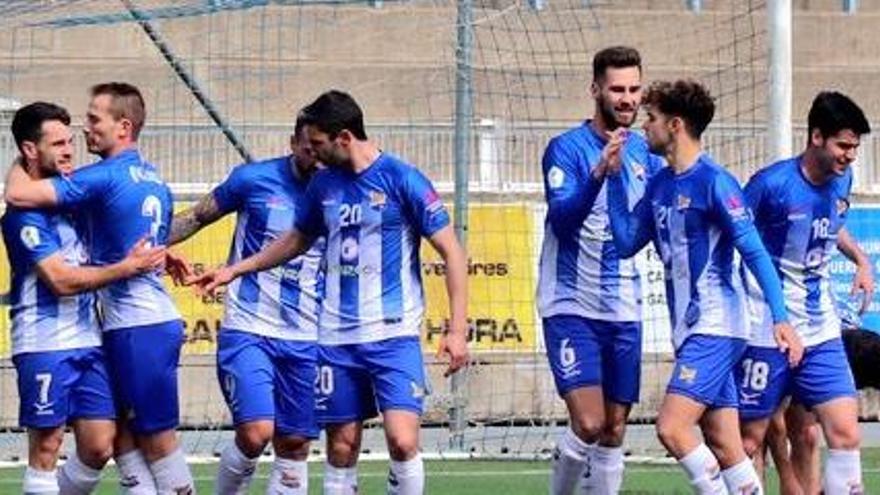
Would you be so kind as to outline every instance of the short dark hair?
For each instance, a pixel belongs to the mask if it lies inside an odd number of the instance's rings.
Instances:
[[[310,104],[300,111],[297,121],[303,125],[312,125],[316,127],[322,132],[327,133],[331,138],[335,138],[341,131],[347,130],[360,140],[367,140],[367,135],[365,131],[362,110],[354,99],[347,93],[337,90],[331,90],[322,94]]]
[[[862,110],[852,99],[837,91],[822,91],[814,98],[808,116],[808,127],[810,134],[814,129],[818,129],[823,137],[827,138],[847,129],[860,136],[871,132],[870,126]]]
[[[45,121],[59,121],[66,125],[70,125],[71,119],[67,110],[62,107],[52,103],[41,101],[37,101],[21,108],[16,111],[12,120],[11,129],[14,139],[19,151],[23,151],[22,146],[25,141],[36,143],[42,138],[42,126]]]
[[[111,99],[110,112],[114,118],[118,120],[123,118],[127,119],[132,123],[133,131],[133,139],[137,140],[140,132],[145,122],[146,116],[145,103],[141,93],[137,87],[128,83],[122,82],[109,82],[95,85],[90,89],[90,93],[93,98],[100,95],[109,95]]]
[[[686,130],[691,137],[698,139],[714,117],[715,107],[714,100],[707,89],[699,82],[692,80],[685,79],[673,82],[665,81],[657,81],[651,84],[643,98],[643,103],[654,107],[667,116],[673,116],[681,118],[685,123]]]
[[[593,81],[597,82],[603,79],[608,68],[618,68],[637,67],[641,73],[642,68],[640,54],[636,49],[625,46],[614,46],[605,48],[596,53],[593,59]]]

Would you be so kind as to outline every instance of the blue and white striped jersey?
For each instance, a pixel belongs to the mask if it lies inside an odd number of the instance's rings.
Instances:
[[[743,258],[760,276],[759,282],[766,290],[776,323],[787,319],[777,276],[749,215],[742,192],[735,178],[703,153],[696,163],[679,175],[670,167],[661,170],[650,180],[644,196],[630,214],[626,208],[624,184],[620,175],[609,177],[609,185],[611,226],[616,244],[622,256],[631,256],[652,239],[665,266],[667,301],[672,322],[673,345],[677,349],[689,335],[704,334],[749,339],[748,310],[743,281],[734,260],[734,246]]]
[[[822,186],[814,185],[804,177],[800,156],[771,164],[754,175],[745,188],[746,200],[755,217],[755,224],[780,276],[787,309],[791,322],[801,337],[805,346],[815,345],[840,336],[841,327],[830,282],[829,261],[836,248],[838,232],[844,225],[849,207],[848,199],[852,183],[851,169],[843,176],[834,178]],[[751,344],[764,347],[775,346],[773,339],[764,331],[771,323],[761,289],[757,286],[751,272],[747,272],[754,336]]]
[[[357,174],[333,167],[318,172],[309,184],[303,203],[303,214],[298,216],[295,223],[297,230],[312,237],[326,236],[326,288],[319,322],[319,343],[332,345],[371,342],[402,336],[419,335],[424,309],[424,297],[421,279],[419,249],[421,237],[429,237],[449,224],[449,216],[441,200],[429,180],[414,167],[387,153],[382,153],[367,169]]]
[[[553,138],[546,148],[542,163],[546,200],[548,204],[541,257],[537,295],[539,313],[543,317],[565,314],[609,321],[641,321],[641,298],[639,274],[633,259],[620,259],[612,239],[608,217],[608,198],[604,180],[593,180],[591,172],[599,163],[607,139],[599,135],[588,122]],[[642,197],[648,179],[664,165],[663,159],[650,153],[643,136],[630,132],[622,151],[623,173],[627,204],[630,208]]]
[[[141,238],[148,235],[154,244],[166,244],[173,212],[173,204],[170,190],[158,175],[155,167],[144,160],[136,149],[129,149],[117,155],[78,169],[70,177],[56,177],[52,179],[59,208],[83,218],[85,225],[84,241],[92,264],[101,266],[121,261]],[[150,272],[113,283],[98,291],[98,298],[101,305],[104,330],[136,327],[176,320],[180,317],[163,283],[159,272]]]
[[[101,331],[96,318],[93,293],[87,292],[72,296],[57,297],[47,285],[37,275],[36,264],[56,253],[60,253],[65,263],[74,266],[79,266],[87,261],[86,253],[73,226],[64,215],[48,211],[19,209],[9,205],[2,219],[2,231],[11,270],[10,313],[11,324],[12,354],[63,350],[99,346],[101,342]]]
[[[319,239],[308,252],[280,266],[261,272],[250,273],[236,279],[229,285],[226,293],[223,327],[280,339],[310,341],[317,340],[318,311],[324,282],[321,261],[324,239]],[[297,205],[305,193],[308,180],[297,177],[291,155],[259,162],[241,165],[235,168],[226,180],[214,189],[213,196],[220,210],[225,213],[237,212],[237,222],[227,264],[233,264],[256,253],[291,229],[297,214]]]

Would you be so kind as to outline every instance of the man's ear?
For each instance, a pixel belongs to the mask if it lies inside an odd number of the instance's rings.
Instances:
[[[22,155],[25,159],[25,163],[22,163],[23,167],[27,161],[34,161],[38,159],[39,154],[38,149],[36,143],[29,141],[24,141],[21,146]]]

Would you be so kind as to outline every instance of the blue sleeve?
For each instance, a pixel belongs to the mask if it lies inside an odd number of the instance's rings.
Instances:
[[[589,171],[584,172],[578,165],[577,159],[565,145],[561,144],[559,138],[554,138],[547,146],[542,161],[542,168],[544,177],[545,195],[548,206],[547,218],[551,227],[559,238],[579,229],[590,212],[604,181],[594,179]]]
[[[247,194],[245,187],[248,183],[243,177],[245,174],[244,165],[239,165],[233,169],[227,178],[212,191],[213,196],[220,211],[224,214],[239,210],[241,207]]]
[[[608,207],[609,221],[616,250],[621,258],[628,258],[633,256],[637,253],[650,241],[654,238],[655,226],[650,204],[650,199],[653,180],[649,181],[645,194],[637,203],[631,213],[628,208],[628,200],[623,180],[619,173],[608,177]]]
[[[427,177],[413,167],[405,176],[404,191],[404,199],[407,203],[407,209],[411,212],[413,221],[418,232],[425,237],[429,237],[451,223],[449,215],[440,197]]]
[[[764,174],[758,173],[751,178],[744,189],[744,195],[745,203],[751,214],[753,219],[764,218],[764,209],[766,205],[765,200],[769,199],[767,196],[766,177]]]
[[[735,179],[731,176],[724,174],[718,174],[713,183],[710,199],[713,216],[718,222],[722,230],[730,236],[736,248],[740,253],[746,265],[755,277],[770,308],[774,324],[788,320],[783,297],[781,281],[769,255],[755,227],[746,205],[743,193]]]
[[[60,242],[57,233],[52,227],[47,217],[43,214],[35,211],[31,212],[20,211],[11,213],[7,220],[9,223],[6,230],[7,235],[5,241],[9,250],[18,253],[19,259],[31,265],[35,265],[44,259],[61,250]]]
[[[56,193],[57,205],[65,210],[69,210],[90,204],[97,199],[102,197],[110,190],[113,179],[111,172],[111,167],[90,165],[79,169],[69,176],[58,176],[50,179]]]
[[[298,201],[296,205],[296,213],[294,221],[294,227],[300,232],[312,238],[318,238],[327,234],[327,228],[324,222],[320,187],[322,182],[319,177],[314,177],[307,187],[305,192]]]

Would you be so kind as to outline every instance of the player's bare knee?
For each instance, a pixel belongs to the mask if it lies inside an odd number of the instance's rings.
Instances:
[[[617,447],[622,445],[625,433],[626,426],[625,419],[621,419],[620,421],[609,421],[604,425],[600,439],[602,445]]]
[[[327,453],[328,460],[332,466],[340,468],[347,467],[352,467],[357,463],[358,455],[358,445],[349,442],[339,441],[335,441],[328,444]]]
[[[798,450],[803,449],[812,450],[819,447],[819,436],[818,427],[815,425],[802,425],[795,429],[789,430],[789,436],[793,446],[796,446]]]
[[[30,458],[30,463],[41,469],[50,470],[55,463],[59,454],[63,439],[63,431],[38,430],[31,433]]]
[[[857,423],[850,424],[844,423],[839,424],[835,424],[826,429],[826,433],[828,446],[833,449],[848,450],[855,450],[859,449],[861,441],[861,435],[859,427]],[[812,445],[817,449],[819,440],[817,435],[813,431],[815,439],[810,439]]]
[[[572,429],[579,438],[585,442],[590,443],[596,442],[599,438],[603,431],[604,423],[604,417],[586,414],[578,414],[572,423]]]
[[[276,456],[288,459],[292,459],[298,461],[306,460],[309,453],[310,440],[304,437],[296,436],[288,436],[280,437],[276,436],[273,440],[273,445]]]
[[[656,430],[657,437],[666,450],[676,455],[683,454],[679,446],[681,439],[681,427],[677,422],[666,419],[661,416],[657,421],[655,428]]]
[[[399,434],[390,436],[387,438],[388,444],[389,454],[392,459],[396,461],[406,461],[416,456],[418,452],[418,435],[413,435]]]
[[[171,454],[178,448],[178,444],[175,430],[167,430],[151,434],[137,437],[137,444],[148,463],[154,462]]]
[[[750,459],[755,459],[760,457],[763,452],[763,440],[747,434],[742,437],[742,442],[745,453]]]
[[[93,438],[89,438],[88,441],[81,443],[77,446],[77,455],[84,464],[95,469],[101,469],[110,459],[113,455],[113,440],[112,436],[95,435]]]
[[[236,443],[245,455],[252,458],[259,456],[272,438],[274,433],[274,428],[272,423],[268,421],[260,421],[239,425],[236,429]]]

